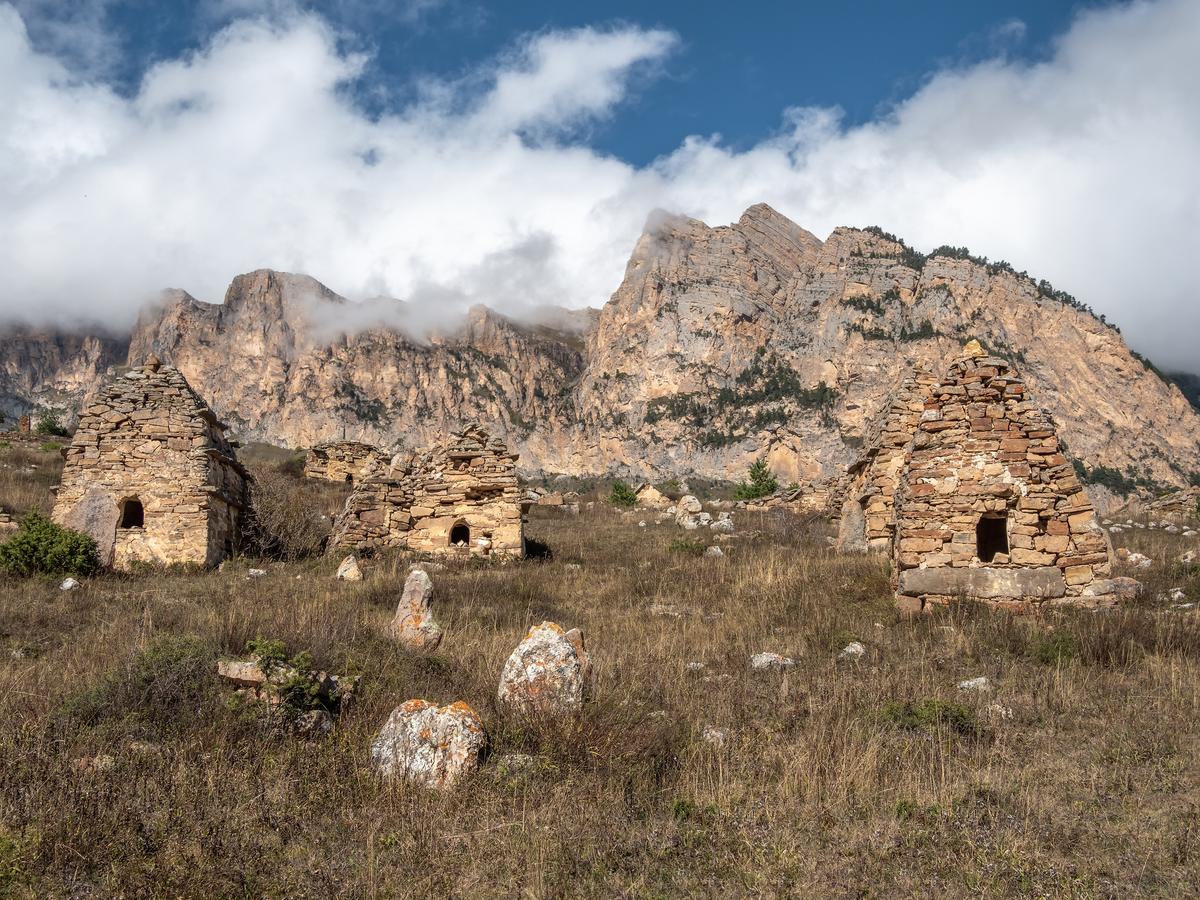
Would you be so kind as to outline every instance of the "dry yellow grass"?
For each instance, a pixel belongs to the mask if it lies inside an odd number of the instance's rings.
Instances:
[[[1197,570],[1168,564],[1189,542],[1158,532],[1134,532],[1130,544],[1157,559],[1146,600],[1114,614],[1065,613],[1041,622],[966,607],[908,621],[893,612],[883,561],[833,554],[822,523],[786,517],[744,517],[724,559],[700,559],[671,547],[681,533],[601,508],[574,518],[536,510],[529,533],[552,549],[553,558],[503,566],[451,565],[435,573],[435,613],[448,634],[435,657],[408,656],[382,637],[408,565],[398,557],[371,560],[361,585],[333,581],[336,558],[269,564],[264,578],[246,579],[247,560],[216,572],[103,576],[68,594],[38,580],[4,584],[0,600],[0,885],[16,896],[533,896],[1182,896],[1200,880],[1200,622],[1156,597],[1176,585],[1200,599]],[[366,745],[393,706],[411,697],[472,703],[489,727],[493,756],[517,750],[538,756],[535,769],[510,777],[490,763],[459,789],[442,796],[380,783],[369,771]],[[329,738],[305,741],[277,732],[233,705],[213,674],[214,661],[260,634],[312,652],[323,667],[363,674],[362,692]],[[539,736],[505,720],[492,702],[500,668],[529,625],[545,619],[583,628],[596,665],[595,696],[578,728]],[[787,675],[750,673],[748,656],[771,649],[798,660]],[[932,699],[948,704],[926,723],[899,713],[902,704]],[[982,674],[994,681],[989,695],[960,692],[956,682]],[[861,663],[840,662],[836,653],[851,639],[869,647]],[[80,772],[76,760],[111,755],[112,769]],[[701,740],[707,726],[729,729],[723,750]],[[677,605],[680,617],[650,615],[654,603]],[[0,482],[34,475],[2,468]]]

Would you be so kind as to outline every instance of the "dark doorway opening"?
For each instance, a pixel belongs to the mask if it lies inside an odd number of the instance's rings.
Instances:
[[[997,554],[1007,554],[1009,549],[1006,517],[996,516],[985,516],[979,520],[977,527],[977,556],[983,562],[992,562]]]
[[[454,525],[451,529],[449,539],[450,546],[458,546],[460,543],[466,546],[470,546],[470,530],[467,524],[461,522]]]
[[[345,482],[348,483],[353,483],[353,475],[349,473],[345,475]]]
[[[143,504],[136,498],[128,498],[121,503],[119,528],[139,528],[144,527],[144,511]]]

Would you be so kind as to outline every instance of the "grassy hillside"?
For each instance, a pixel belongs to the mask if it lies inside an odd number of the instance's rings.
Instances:
[[[736,517],[739,529],[722,560],[695,557],[674,526],[646,526],[601,506],[573,518],[535,509],[529,533],[552,549],[552,558],[503,566],[452,563],[435,573],[435,611],[447,635],[434,657],[409,656],[383,637],[409,562],[392,557],[368,561],[362,584],[335,582],[336,559],[235,562],[220,572],[105,575],[63,594],[52,580],[9,581],[0,592],[0,890],[16,896],[787,896],[1183,896],[1200,884],[1200,620],[1157,596],[1173,586],[1200,600],[1200,572],[1171,561],[1193,541],[1147,529],[1120,537],[1154,558],[1146,600],[1115,613],[1060,613],[1043,622],[970,608],[903,621],[891,607],[884,562],[830,552],[827,525],[786,515]],[[277,731],[233,700],[214,675],[215,662],[259,636],[281,639],[331,671],[362,674],[361,691],[332,736],[307,741]],[[441,796],[379,782],[368,768],[367,745],[394,705],[415,697],[474,705],[492,736],[492,760],[457,790]],[[584,628],[596,667],[595,697],[577,728],[541,735],[519,730],[493,703],[500,667],[529,626],[545,619]],[[58,455],[0,449],[0,505],[46,507]],[[778,650],[799,663],[787,674],[750,673],[748,656]],[[505,774],[493,760],[515,750],[537,756],[531,770]],[[960,691],[957,682],[984,674],[995,684],[989,694]],[[838,661],[837,653],[851,639],[869,648],[861,662]],[[723,748],[702,739],[709,726],[728,730]],[[266,577],[246,578],[250,563],[268,568]]]

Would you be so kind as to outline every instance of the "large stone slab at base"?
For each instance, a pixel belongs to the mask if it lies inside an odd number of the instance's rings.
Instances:
[[[113,564],[114,551],[119,512],[117,501],[110,493],[92,486],[87,488],[82,498],[74,505],[68,508],[61,517],[61,525],[92,537],[96,544],[101,565],[107,567]]]
[[[912,596],[931,595],[952,596],[964,596],[976,599],[1032,598],[1051,599],[1062,597],[1066,594],[1066,584],[1060,569],[1054,566],[1028,568],[962,567],[915,568],[902,571],[899,576],[898,594]]]

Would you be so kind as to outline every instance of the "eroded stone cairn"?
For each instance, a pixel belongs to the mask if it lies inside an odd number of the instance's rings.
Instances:
[[[372,551],[390,548],[437,554],[455,554],[492,557],[524,557],[525,507],[516,475],[517,454],[510,453],[502,439],[493,437],[478,424],[471,424],[427,451],[399,453],[386,470],[369,476],[357,483],[335,525],[330,543],[331,549]]]
[[[886,400],[880,413],[871,423],[864,438],[864,450],[848,470],[849,481],[841,511],[837,546],[842,552],[887,551],[891,548],[895,530],[895,497],[905,463],[906,451],[919,425],[926,401],[938,379],[924,369],[915,369]]]
[[[88,534],[96,540],[103,563],[123,570],[138,562],[216,565],[237,548],[249,499],[250,476],[236,458],[233,446],[224,436],[225,427],[178,371],[149,356],[144,365],[114,379],[81,414],[78,428],[65,455],[65,465],[52,516],[57,523]]]
[[[989,355],[973,340],[924,402],[919,424],[907,451],[895,502],[894,581],[899,606],[910,611],[962,597],[1025,610],[1043,604],[1111,605],[1118,600],[1110,576],[1111,550],[1091,503],[1061,447],[1052,420],[1031,399],[1023,381],[1005,360]]]
[[[355,483],[372,474],[386,469],[390,463],[391,457],[388,453],[372,445],[354,441],[337,441],[316,445],[307,451],[303,473],[305,477],[347,483]]]

